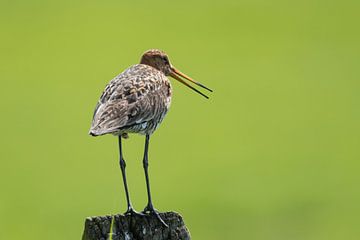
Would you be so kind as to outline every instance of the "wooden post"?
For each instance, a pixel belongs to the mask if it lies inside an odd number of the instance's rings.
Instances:
[[[161,218],[170,226],[168,228],[162,225],[156,217],[152,215],[138,216],[140,215],[113,215],[90,217],[86,218],[85,223],[85,228],[83,234],[82,240],[160,240],[190,240],[190,234],[184,223],[182,217],[178,214],[174,212],[168,212],[164,213],[160,213]]]

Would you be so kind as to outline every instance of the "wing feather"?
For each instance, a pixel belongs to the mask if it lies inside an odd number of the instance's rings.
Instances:
[[[95,108],[90,134],[95,135],[101,135],[109,133],[113,133],[132,125],[139,124],[143,122],[149,121],[155,117],[159,110],[157,108],[163,107],[163,98],[161,98],[164,78],[166,78],[160,71],[145,65],[139,64],[131,67],[113,79],[106,87]]]

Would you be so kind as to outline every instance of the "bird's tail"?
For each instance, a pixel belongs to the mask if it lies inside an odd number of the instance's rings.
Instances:
[[[95,137],[100,135],[95,132],[91,130],[89,132],[89,136],[90,135]]]

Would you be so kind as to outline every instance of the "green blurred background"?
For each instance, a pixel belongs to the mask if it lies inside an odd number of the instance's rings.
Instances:
[[[117,139],[112,136],[93,138],[87,135],[95,104],[108,81],[127,67],[138,62],[141,54],[149,48],[159,48],[166,51],[177,68],[215,90],[209,101],[173,80],[174,95],[171,109],[162,125],[153,136],[150,147],[150,175],[155,206],[162,211],[174,210],[181,213],[194,239],[314,240],[359,239],[360,192],[359,188],[360,98],[360,67],[359,1],[264,1],[231,0],[209,1],[4,1],[0,3],[1,155],[0,180],[0,239],[77,239],[81,237],[85,217],[123,212],[126,206],[118,159]],[[141,210],[146,205],[146,190],[142,167],[143,137],[132,135],[124,147],[131,196],[136,209]]]

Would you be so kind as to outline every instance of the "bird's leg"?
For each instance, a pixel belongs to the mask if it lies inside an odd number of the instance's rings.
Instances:
[[[121,135],[118,136],[119,142],[119,147],[120,157],[120,161],[119,161],[122,174],[123,181],[124,185],[125,193],[126,193],[127,207],[127,211],[123,214],[138,214],[133,208],[130,199],[127,184],[126,176],[125,171],[126,165],[125,161],[123,157],[122,150],[122,144]]]
[[[161,223],[166,227],[168,227],[168,226],[163,220],[160,216],[158,211],[153,207],[151,196],[149,179],[148,172],[148,153],[149,139],[150,137],[147,133],[145,141],[145,148],[144,152],[143,165],[145,173],[146,183],[147,187],[148,203],[143,212],[143,213],[147,213],[154,214]]]

